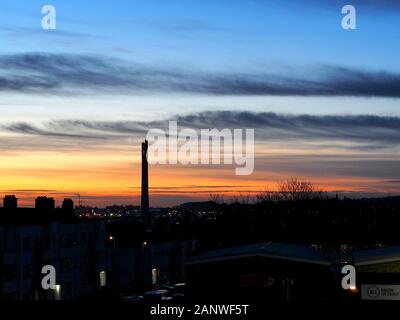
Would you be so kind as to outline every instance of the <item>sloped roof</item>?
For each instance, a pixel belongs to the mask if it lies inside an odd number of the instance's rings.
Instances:
[[[190,259],[186,264],[190,265],[195,264],[232,259],[235,259],[251,257],[264,257],[301,262],[331,266],[330,259],[318,251],[312,248],[298,245],[273,242],[263,242],[265,243],[260,243],[240,246],[236,247],[210,251],[194,257]]]
[[[336,265],[341,258],[356,266],[369,265],[393,262],[400,262],[400,246],[370,249],[354,251],[349,254],[338,255],[332,256],[328,256],[312,248],[300,245],[274,242],[260,243],[245,245],[206,252],[197,256],[193,257],[187,261],[187,265],[209,262],[226,260],[253,257],[265,257],[284,260],[294,261],[331,266]]]
[[[400,246],[396,246],[392,247],[380,248],[364,250],[356,251],[352,252],[352,256],[355,266],[368,265],[384,263],[399,261],[400,263]]]

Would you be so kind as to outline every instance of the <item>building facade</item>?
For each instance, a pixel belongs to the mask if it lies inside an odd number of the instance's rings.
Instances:
[[[3,207],[0,211],[0,299],[9,300],[31,300],[73,299],[96,290],[106,283],[99,281],[104,278],[107,265],[105,243],[105,222],[101,220],[86,221],[75,218],[71,213],[61,209],[52,209],[53,201],[41,198],[36,201],[37,207],[33,209]],[[56,272],[56,288],[47,290],[42,289],[42,280],[46,273],[42,273],[43,266],[53,266]],[[69,202],[67,207],[71,207]]]

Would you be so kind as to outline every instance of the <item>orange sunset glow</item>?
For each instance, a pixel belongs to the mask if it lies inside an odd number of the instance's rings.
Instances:
[[[21,206],[32,206],[34,198],[40,195],[53,196],[58,204],[65,197],[71,197],[77,201],[79,193],[83,205],[103,206],[114,204],[140,205],[140,153],[137,145],[124,145],[113,151],[98,150],[58,152],[44,151],[18,151],[3,153],[0,162],[1,177],[0,188],[4,194],[15,194],[19,199]],[[268,148],[258,153],[259,159],[256,158],[254,174],[247,176],[235,176],[233,165],[192,166],[176,165],[151,165],[149,170],[150,190],[150,205],[155,206],[171,206],[187,201],[209,200],[211,194],[221,194],[228,198],[237,195],[247,195],[254,196],[265,190],[275,190],[278,183],[293,176],[300,177],[317,185],[325,191],[342,193],[367,192],[397,192],[395,186],[385,184],[384,178],[362,177],[343,175],[335,175],[317,168],[307,175],[302,174],[302,170],[292,166],[294,160],[300,166],[310,169],[315,161],[309,151],[295,150],[281,150],[271,149],[271,157],[267,156]],[[312,158],[292,159],[294,153],[297,156],[307,156]]]
[[[56,198],[57,206],[64,197],[79,198],[83,205],[103,206],[117,204],[140,205],[141,167],[140,144],[151,130],[158,130],[170,137],[187,129],[196,135],[203,130],[254,131],[254,170],[248,175],[235,175],[236,165],[172,165],[150,164],[149,171],[150,206],[172,206],[191,201],[208,200],[211,194],[222,194],[227,198],[244,193],[253,196],[264,190],[275,190],[279,182],[295,177],[314,184],[326,191],[344,196],[365,197],[400,194],[400,146],[399,75],[396,28],[377,29],[374,10],[367,30],[343,30],[340,25],[340,13],[324,9],[318,5],[306,6],[311,18],[299,17],[297,5],[291,10],[276,4],[266,10],[262,0],[234,6],[219,4],[193,6],[188,2],[176,4],[176,8],[189,7],[189,16],[169,4],[133,3],[125,1],[117,11],[110,3],[79,8],[66,2],[60,7],[61,23],[56,30],[43,30],[33,17],[19,17],[25,6],[39,14],[39,5],[14,2],[15,10],[6,10],[0,28],[0,109],[0,194],[16,194],[21,206],[32,206],[35,197],[42,195]],[[370,41],[370,29],[379,34],[380,46]],[[153,21],[144,21],[142,11],[150,16],[157,13]],[[177,122],[177,132],[169,132],[171,122]],[[213,15],[227,11],[223,18]],[[387,17],[381,21],[389,22],[394,17]]]

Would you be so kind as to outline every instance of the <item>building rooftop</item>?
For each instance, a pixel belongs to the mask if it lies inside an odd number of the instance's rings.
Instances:
[[[253,257],[264,257],[301,262],[331,266],[337,264],[340,259],[337,255],[331,257],[322,253],[315,249],[308,247],[299,245],[274,242],[266,242],[210,251],[191,258],[187,263],[189,265],[217,261]],[[369,265],[393,262],[400,262],[400,246],[394,246],[392,247],[380,248],[364,250],[354,251],[352,253],[343,255],[344,261],[350,261],[347,262],[356,266]]]
[[[331,260],[320,252],[312,248],[298,245],[273,242],[266,242],[264,243],[259,243],[211,251],[194,257],[187,262],[187,265],[208,262],[257,256],[261,257],[265,257],[309,263],[331,266]]]
[[[352,255],[355,267],[356,266],[368,265],[400,261],[400,246],[394,246],[392,247],[380,248],[364,250],[356,251],[353,252]]]

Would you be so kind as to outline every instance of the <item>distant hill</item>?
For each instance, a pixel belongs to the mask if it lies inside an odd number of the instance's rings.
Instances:
[[[217,203],[213,201],[202,201],[198,202],[190,202],[184,203],[178,206],[179,208],[187,210],[196,211],[207,211],[215,209],[217,207]]]

